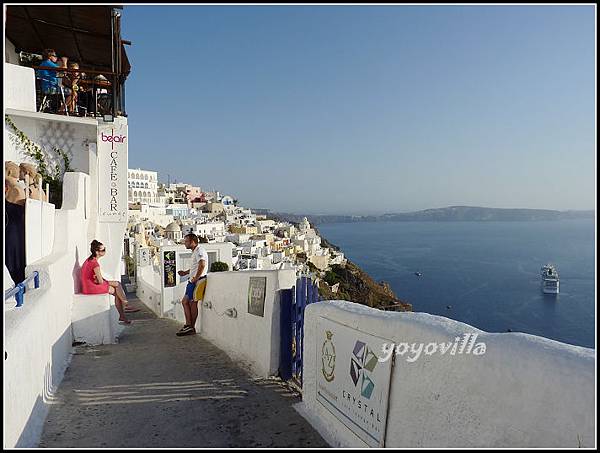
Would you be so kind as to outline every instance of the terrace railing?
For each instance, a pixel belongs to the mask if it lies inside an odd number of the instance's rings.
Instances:
[[[31,66],[35,70],[36,80],[36,108],[38,112],[64,114],[68,116],[88,116],[95,117],[109,115],[114,116],[126,116],[124,104],[124,85],[116,74],[111,72],[69,68],[57,68],[41,66]],[[76,83],[76,90],[65,84],[65,77],[73,79],[78,76]],[[76,102],[69,102],[69,90],[76,91]],[[51,76],[41,71],[48,71],[56,74]]]

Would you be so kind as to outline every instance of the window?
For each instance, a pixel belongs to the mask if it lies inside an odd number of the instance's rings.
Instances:
[[[212,263],[218,261],[218,259],[217,252],[207,252],[208,258],[207,269],[209,269],[210,270]]]

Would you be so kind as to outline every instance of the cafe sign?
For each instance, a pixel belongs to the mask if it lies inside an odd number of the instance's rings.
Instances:
[[[385,443],[385,435],[392,365],[392,360],[380,362],[383,345],[393,343],[383,338],[368,334],[321,316],[317,323],[316,360],[317,371],[316,388],[316,399],[336,418],[369,446],[374,447],[383,447]]]
[[[98,153],[98,196],[99,222],[126,222],[128,209],[127,178],[128,125],[116,121],[112,123],[100,123],[98,127],[97,147]]]

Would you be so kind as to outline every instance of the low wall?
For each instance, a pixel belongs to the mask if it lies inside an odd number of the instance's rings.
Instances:
[[[28,67],[20,66],[16,64],[4,63],[4,75],[6,80],[10,80],[10,84],[5,82],[4,89],[4,107],[32,112],[36,112],[36,99],[35,76],[34,70]]]
[[[333,446],[362,447],[366,445],[365,435],[352,421],[359,406],[365,422],[377,426],[372,414],[364,410],[366,405],[377,407],[382,401],[373,401],[386,384],[384,379],[374,379],[374,391],[355,400],[349,375],[351,366],[351,349],[357,338],[380,338],[382,342],[373,341],[376,355],[382,357],[381,342],[419,344],[451,343],[467,334],[477,335],[474,345],[484,344],[477,355],[456,349],[454,354],[429,349],[429,354],[417,355],[418,345],[410,354],[402,347],[391,368],[387,414],[387,430],[383,430],[386,447],[595,447],[595,350],[569,345],[540,337],[519,333],[486,333],[466,324],[442,317],[419,313],[385,312],[345,301],[330,301],[308,305],[305,315],[303,403],[297,408],[308,417]],[[326,381],[327,396],[345,409],[338,411],[328,408],[316,392],[323,390]],[[385,369],[384,362],[377,361],[375,368]],[[332,360],[322,351],[334,351]]]
[[[49,255],[28,265],[26,269],[26,276],[38,270],[40,278],[40,288],[27,290],[23,306],[5,312],[5,350],[7,354],[4,364],[5,448],[37,446],[49,405],[53,403],[53,393],[62,380],[72,349],[72,313],[73,295],[80,292],[79,284],[81,263],[88,257],[90,238],[96,236],[87,213],[91,195],[86,189],[90,184],[90,177],[82,173],[68,172],[64,177],[62,209],[55,211],[55,223],[53,249]],[[107,247],[120,245],[123,239],[119,237],[119,243],[104,242]]]
[[[159,317],[163,317],[163,311],[161,301],[160,276],[157,270],[154,269],[152,265],[148,265],[144,266],[137,266],[136,275],[136,296]]]
[[[64,270],[73,265],[73,258],[67,253],[52,255],[30,266],[40,273],[40,289],[30,289],[26,292],[23,306],[5,313],[5,329],[4,346],[7,356],[4,362],[4,408],[6,416],[4,420],[4,444],[6,448],[36,446],[43,429],[43,424],[55,390],[61,382],[70,358],[72,338],[71,333],[71,316],[72,294],[64,290],[73,287],[71,276]],[[33,269],[27,268],[28,276]]]
[[[32,263],[50,254],[52,250],[54,241],[54,232],[55,208],[54,204],[49,203],[39,200],[31,199],[27,199],[25,206],[25,230],[26,258],[26,263]]]
[[[207,339],[245,367],[254,375],[264,377],[276,375],[279,367],[280,351],[280,290],[291,288],[295,283],[295,270],[290,270],[272,271],[221,272],[209,274],[204,302],[200,310],[197,330]],[[250,277],[266,277],[266,288],[264,306],[264,316],[259,316],[248,312],[248,298]],[[232,318],[225,314],[225,310],[235,308],[238,317]],[[205,306],[208,301],[212,308]]]

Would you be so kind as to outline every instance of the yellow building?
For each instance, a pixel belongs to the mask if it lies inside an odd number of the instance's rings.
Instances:
[[[233,225],[233,224],[229,226],[229,231],[234,234],[257,234],[257,227],[255,226],[247,226]]]

